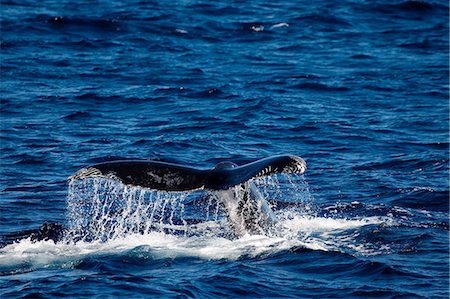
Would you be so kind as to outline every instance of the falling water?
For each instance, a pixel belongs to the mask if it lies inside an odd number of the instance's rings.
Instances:
[[[132,234],[144,234],[154,231],[159,231],[172,234],[190,234],[211,233],[211,226],[215,228],[214,234],[230,235],[235,228],[230,220],[229,207],[224,206],[223,192],[215,192],[200,190],[185,192],[170,192],[154,190],[133,186],[127,186],[113,179],[96,177],[70,181],[69,185],[67,205],[67,241],[77,241],[81,240],[89,242],[95,240],[103,241],[116,239]],[[307,206],[311,199],[308,186],[302,176],[291,177],[283,175],[259,178],[252,181],[264,198],[268,200],[270,208],[275,209],[278,202],[286,198],[294,200],[296,204]],[[235,200],[242,198],[244,193],[241,187],[235,187],[231,194]],[[254,223],[261,223],[261,216],[255,218]]]
[[[85,257],[103,253],[117,253],[132,250],[153,258],[162,258],[182,256],[192,256],[210,259],[237,259],[244,256],[258,256],[282,251],[294,248],[305,248],[315,250],[344,252],[364,256],[390,252],[396,248],[388,244],[380,245],[363,240],[368,236],[364,232],[377,231],[378,227],[398,225],[393,218],[372,216],[368,217],[334,218],[324,217],[316,212],[308,186],[302,176],[277,175],[271,177],[252,180],[244,184],[248,188],[258,188],[255,193],[267,200],[274,213],[276,221],[267,225],[266,209],[259,205],[246,207],[245,193],[248,189],[238,186],[232,189],[214,192],[199,190],[187,192],[166,192],[128,186],[110,178],[90,178],[69,181],[67,217],[65,240],[54,242],[50,240],[34,241],[28,238],[7,246],[0,250],[0,268],[9,269],[18,265],[26,271],[48,265],[67,267]],[[239,200],[244,204],[239,207]]]
[[[82,180],[73,180],[69,182],[68,202],[67,207],[68,231],[67,235],[70,240],[82,240],[86,241],[97,240],[105,241],[122,237],[129,234],[138,233],[143,234],[155,230],[186,230],[187,224],[183,217],[185,210],[185,201],[189,193],[183,192],[170,192],[151,190],[138,187],[124,185],[114,180],[103,178],[90,178]]]

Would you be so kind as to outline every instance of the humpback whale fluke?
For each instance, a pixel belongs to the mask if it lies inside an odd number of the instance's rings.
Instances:
[[[235,186],[240,185],[251,179],[281,173],[294,173],[301,174],[305,172],[306,168],[306,163],[302,158],[292,155],[280,155],[262,159],[246,164],[239,166],[231,162],[223,162],[219,163],[212,169],[199,169],[171,163],[149,160],[122,160],[106,162],[93,165],[87,168],[82,169],[70,178],[71,180],[88,178],[93,177],[102,177],[116,179],[127,185],[138,186],[157,190],[172,191],[185,191],[203,188],[209,190],[227,190]]]
[[[226,210],[231,225],[234,229],[236,235],[263,233],[276,221],[275,216],[263,195],[259,192],[252,179],[282,173],[292,173],[303,174],[306,169],[306,163],[302,158],[292,155],[280,155],[262,159],[239,166],[231,162],[221,162],[211,169],[199,169],[171,163],[149,160],[122,160],[100,163],[81,170],[68,179],[73,180],[89,178],[108,178],[119,181],[126,185],[143,187],[155,190],[172,191],[186,191],[198,189],[203,189],[216,192]]]
[[[99,163],[80,170],[68,179],[71,180],[80,180],[88,178],[103,178],[121,181],[123,184],[164,191],[186,191],[198,189],[203,189],[215,192],[227,212],[227,216],[236,236],[247,234],[265,234],[276,220],[275,215],[267,201],[251,179],[282,173],[292,173],[303,174],[306,169],[306,163],[302,158],[292,155],[281,155],[265,158],[241,166],[231,162],[221,162],[211,169],[200,169],[164,162],[148,160],[122,160]],[[50,240],[57,242],[65,239],[68,231],[62,224],[54,223],[44,223],[39,229],[29,230],[0,237],[0,248],[23,238],[29,238],[33,241]]]
[[[231,162],[221,162],[211,169],[199,169],[175,164],[149,160],[122,160],[100,163],[80,170],[68,179],[73,180],[80,180],[88,178],[108,178],[120,181],[124,184],[157,190],[172,191],[186,191],[198,189],[212,190],[219,198],[227,213],[229,221],[237,236],[245,234],[265,234],[274,222],[276,218],[267,201],[251,179],[282,173],[292,173],[303,174],[306,169],[306,163],[302,158],[292,155],[281,155],[262,159],[239,166]],[[0,248],[19,239],[30,237],[32,241],[51,240],[57,242],[64,239],[66,231],[62,224],[55,223],[45,223],[38,229],[8,235],[0,240]]]

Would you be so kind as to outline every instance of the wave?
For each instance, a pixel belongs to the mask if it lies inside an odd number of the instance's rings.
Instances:
[[[431,2],[423,1],[403,1],[393,4],[387,4],[377,7],[381,12],[390,13],[394,13],[398,12],[405,13],[424,13],[431,12],[436,9],[442,9],[442,10],[446,8],[446,6],[441,4]]]
[[[356,242],[360,232],[376,230],[381,226],[386,227],[397,226],[395,218],[386,216],[332,217],[319,214],[312,204],[313,200],[306,183],[301,177],[275,176],[269,178],[254,180],[260,191],[275,207],[277,202],[284,201],[287,205],[280,205],[275,211],[277,222],[263,234],[237,236],[232,233],[232,229],[218,197],[211,195],[204,196],[201,191],[191,192],[167,192],[153,191],[135,187],[128,187],[109,179],[92,179],[84,181],[72,181],[69,187],[67,215],[67,229],[62,241],[56,242],[49,240],[34,241],[30,238],[19,240],[0,249],[0,272],[7,275],[45,267],[54,267],[58,268],[75,267],[83,260],[100,256],[137,254],[146,258],[155,259],[190,257],[211,260],[235,260],[247,257],[253,258],[301,248],[308,250],[330,251],[361,255],[382,254],[389,250],[389,246],[380,247],[372,246],[370,242]]]
[[[307,82],[303,83],[297,84],[291,87],[292,88],[303,90],[309,90],[323,92],[346,92],[351,90],[347,87],[341,86],[333,86],[325,84],[319,83],[310,83]]]
[[[6,246],[0,250],[0,271],[2,275],[10,275],[30,271],[41,268],[70,268],[77,267],[84,259],[115,255],[136,255],[142,258],[157,259],[190,257],[211,260],[235,260],[246,257],[252,258],[267,255],[271,255],[297,248],[325,251],[331,251],[346,252],[346,247],[351,248],[352,239],[349,235],[348,240],[341,237],[333,239],[332,235],[350,230],[354,230],[369,225],[380,225],[390,223],[386,219],[373,217],[365,219],[339,220],[329,218],[297,216],[290,215],[285,221],[281,221],[277,227],[280,231],[272,236],[260,235],[245,235],[240,238],[232,239],[216,235],[217,229],[220,225],[216,222],[207,222],[196,225],[196,229],[201,230],[203,234],[195,236],[176,235],[159,231],[153,231],[143,234],[131,234],[109,240],[105,242],[99,240],[87,242],[83,241],[66,243],[62,242],[56,243],[50,240],[44,240],[35,242],[28,238]],[[369,249],[363,246],[353,248],[361,254],[371,253]]]

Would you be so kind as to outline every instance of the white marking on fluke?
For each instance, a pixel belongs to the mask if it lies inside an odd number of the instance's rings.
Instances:
[[[87,167],[89,168],[84,168],[80,170],[72,176],[68,178],[70,179],[68,180],[75,180],[87,178],[92,177],[102,177],[103,175],[101,171],[96,168],[92,167]]]

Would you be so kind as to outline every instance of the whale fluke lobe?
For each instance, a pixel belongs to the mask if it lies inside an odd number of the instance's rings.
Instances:
[[[208,177],[205,181],[205,188],[212,190],[225,190],[241,184],[251,179],[261,177],[282,173],[294,173],[301,174],[306,171],[306,162],[300,157],[292,155],[284,155],[280,156],[274,156],[258,160],[244,165],[231,167],[216,167],[210,172]]]
[[[127,185],[138,186],[157,190],[172,191],[185,191],[203,188],[210,190],[226,190],[243,183],[253,178],[268,176],[280,173],[296,173],[301,174],[305,172],[306,168],[306,163],[302,158],[292,155],[281,155],[258,160],[250,163],[239,166],[231,162],[223,162],[219,163],[212,169],[199,169],[175,164],[149,160],[120,160],[101,163],[84,168],[68,179],[73,180],[95,177],[109,178],[118,180]]]
[[[118,180],[127,185],[138,186],[157,190],[174,191],[184,191],[196,189],[203,187],[206,176],[209,171],[179,165],[175,164],[149,160],[119,160],[96,164],[81,170],[68,179],[73,180],[94,177],[98,177],[109,178]]]

